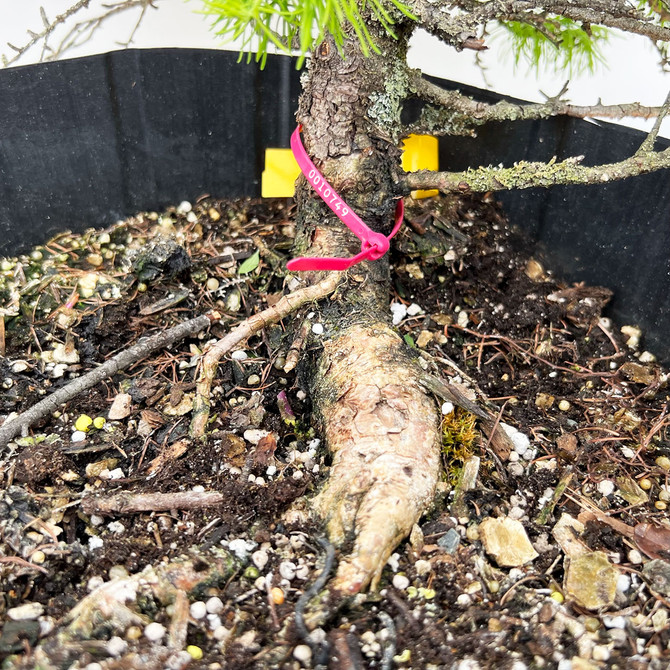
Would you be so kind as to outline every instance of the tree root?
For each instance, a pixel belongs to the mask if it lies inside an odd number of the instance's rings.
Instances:
[[[250,317],[213,345],[202,358],[200,371],[193,408],[193,416],[190,429],[191,436],[197,438],[204,437],[210,413],[210,391],[221,358],[239,344],[264,328],[284,318],[307,303],[324,298],[335,290],[341,280],[341,273],[330,273],[325,279],[317,283],[284,296],[274,305]]]
[[[351,554],[341,561],[332,585],[333,590],[349,596],[370,585],[373,589],[377,586],[387,559],[400,541],[406,536],[432,501],[440,473],[440,444],[439,419],[435,404],[420,387],[421,369],[407,356],[402,339],[386,325],[380,323],[373,326],[353,326],[325,344],[317,379],[318,407],[328,447],[333,454],[333,464],[328,481],[313,503],[315,511],[327,521],[330,540],[339,547],[353,534],[354,544]]]
[[[104,515],[123,514],[171,510],[190,510],[221,505],[225,500],[225,496],[217,492],[205,492],[185,491],[183,492],[142,494],[122,493],[104,497],[87,496],[82,499],[81,506],[83,511],[87,514],[100,514]]]

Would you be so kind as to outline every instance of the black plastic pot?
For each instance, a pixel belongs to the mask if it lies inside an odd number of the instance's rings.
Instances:
[[[238,63],[237,54],[217,51],[163,49],[125,51],[73,60],[0,70],[0,253],[13,254],[45,240],[57,232],[104,226],[140,210],[155,209],[207,193],[222,197],[259,194],[265,147],[287,147],[299,91],[299,76],[290,57],[272,57],[262,72],[254,64]],[[667,170],[643,177],[595,186],[560,187],[499,194],[511,221],[531,234],[553,268],[568,280],[610,287],[616,294],[608,312],[621,323],[638,323],[645,332],[645,346],[666,362],[670,362],[670,300],[666,299],[670,285],[670,179]],[[455,170],[470,166],[586,155],[586,163],[609,163],[630,156],[644,139],[643,133],[607,124],[597,125],[573,119],[492,124],[481,129],[477,138],[450,138],[440,143],[440,167]],[[489,93],[468,89],[482,100],[499,100]]]

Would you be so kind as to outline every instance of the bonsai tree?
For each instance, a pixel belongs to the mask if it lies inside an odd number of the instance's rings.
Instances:
[[[456,49],[486,50],[487,28],[496,21],[510,33],[518,55],[527,53],[537,59],[562,54],[562,64],[590,65],[598,57],[597,42],[609,27],[645,36],[656,42],[664,64],[670,32],[664,3],[654,0],[625,1],[577,0],[488,0],[369,0],[250,1],[203,0],[206,11],[216,17],[215,26],[222,35],[241,38],[263,64],[270,45],[285,51],[297,51],[307,64],[293,142],[299,151],[303,145],[312,166],[297,183],[297,256],[346,259],[361,252],[361,244],[339,219],[354,211],[362,223],[365,257],[343,272],[344,263],[300,261],[294,294],[272,308],[274,318],[282,318],[308,302],[336,292],[320,306],[324,331],[317,354],[303,357],[310,373],[315,419],[334,458],[329,478],[312,506],[327,524],[330,541],[340,547],[353,538],[352,546],[341,560],[331,589],[337,594],[353,594],[377,583],[390,553],[410,532],[433,499],[440,474],[440,399],[450,399],[476,414],[493,441],[504,451],[507,437],[498,430],[491,409],[473,403],[421,367],[390,322],[391,271],[388,258],[388,238],[401,218],[400,200],[416,189],[439,189],[444,195],[454,195],[562,184],[587,184],[627,178],[670,166],[670,149],[657,152],[653,146],[670,101],[658,109],[632,104],[575,107],[557,97],[540,104],[483,103],[455,91],[444,91],[407,66],[408,39],[419,26]],[[561,114],[582,117],[657,116],[653,129],[634,155],[615,164],[586,167],[578,155],[565,160],[494,167],[474,166],[463,172],[402,172],[400,142],[411,133],[466,136],[485,123],[545,118]],[[196,399],[192,435],[204,438],[209,408],[208,393],[224,348],[263,327],[265,316],[252,322],[205,357]],[[12,47],[18,58],[36,43],[46,45],[55,28],[89,4],[81,1],[51,22],[43,11],[44,29],[23,46]],[[28,415],[1,428],[0,441],[10,439],[39,414]],[[403,119],[405,104],[412,99],[422,102],[421,112],[408,124]],[[180,337],[206,327],[208,317],[200,317],[169,337]],[[116,359],[97,369],[94,383],[123,367]],[[110,7],[141,9],[140,21],[151,1],[129,0]],[[125,357],[124,366],[149,349],[142,343]],[[51,397],[45,406],[49,412],[67,397]],[[161,334],[150,346],[163,346],[173,340]],[[99,24],[75,24],[77,40],[85,26],[95,29]],[[58,55],[74,44],[70,39],[55,50]]]
[[[390,234],[398,201],[415,189],[439,189],[443,194],[475,193],[561,184],[589,184],[630,177],[670,166],[670,150],[654,152],[654,142],[667,107],[652,109],[633,104],[576,108],[557,97],[540,104],[485,104],[455,91],[444,91],[407,66],[408,39],[419,26],[456,49],[486,50],[486,27],[496,21],[511,33],[518,55],[526,51],[538,59],[562,53],[564,63],[591,64],[597,57],[597,41],[609,27],[650,37],[663,52],[670,35],[661,3],[585,0],[482,2],[471,0],[406,0],[278,2],[205,0],[206,10],[217,17],[215,25],[222,35],[243,38],[245,46],[256,50],[256,59],[263,63],[270,44],[284,51],[297,50],[307,63],[297,118],[308,155],[328,183],[374,232]],[[353,548],[340,562],[332,589],[349,594],[377,584],[386,561],[401,539],[407,536],[433,498],[440,473],[440,407],[431,394],[437,386],[411,356],[408,347],[389,323],[390,270],[387,256],[355,265],[341,278],[335,297],[322,305],[323,345],[313,364],[312,389],[316,417],[334,460],[328,481],[314,501],[314,508],[327,523],[329,539],[338,546],[353,537]],[[407,174],[400,168],[401,141],[411,133],[467,135],[489,122],[545,118],[560,114],[582,117],[658,116],[652,131],[634,156],[615,164],[584,167],[580,156],[547,163],[519,163],[509,166],[471,168],[461,173],[421,171]],[[351,257],[360,251],[360,244],[315,189],[312,170],[310,182],[300,177],[296,190],[298,237],[296,255],[318,257]],[[411,98],[424,103],[420,115],[409,124],[403,123],[403,107]],[[324,272],[308,271],[299,277],[308,286],[324,278]],[[485,429],[492,431],[491,418],[481,409]]]

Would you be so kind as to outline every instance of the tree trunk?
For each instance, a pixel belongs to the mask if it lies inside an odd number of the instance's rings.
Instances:
[[[327,521],[330,540],[338,546],[354,541],[349,555],[340,562],[333,589],[349,594],[378,583],[384,564],[401,539],[407,536],[432,499],[438,479],[440,463],[439,415],[436,405],[422,390],[419,384],[420,370],[400,336],[390,326],[389,298],[390,288],[389,255],[375,262],[365,262],[350,268],[347,280],[319,315],[325,330],[313,380],[314,409],[333,459],[329,480],[314,502],[315,511]],[[397,199],[402,195],[393,178],[399,171],[400,151],[398,147],[401,105],[407,91],[405,63],[406,36],[395,40],[379,32],[373,36],[381,53],[365,58],[356,39],[347,41],[344,55],[339,54],[331,38],[324,41],[315,51],[304,86],[299,111],[306,149],[327,180],[373,230],[388,234],[392,227]],[[302,178],[297,191],[299,235],[297,244],[301,255],[328,256],[350,256],[360,251],[360,243],[330,211]],[[312,273],[308,280],[317,281],[320,273]]]

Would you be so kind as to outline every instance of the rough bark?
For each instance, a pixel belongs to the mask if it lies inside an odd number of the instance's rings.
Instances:
[[[335,299],[324,307],[321,319],[326,329],[313,386],[315,412],[334,460],[328,483],[314,503],[314,510],[327,521],[330,540],[340,548],[348,539],[353,541],[352,553],[340,562],[333,586],[336,591],[350,594],[377,583],[389,554],[409,532],[431,501],[439,475],[439,415],[435,403],[420,387],[421,370],[411,359],[403,341],[389,326],[389,266],[387,258],[353,267]],[[408,89],[405,61],[406,39],[392,40],[380,32],[374,36],[381,53],[364,59],[355,41],[347,42],[344,59],[328,39],[315,52],[301,101],[298,120],[303,126],[306,149],[329,181],[372,229],[388,234],[400,189],[394,178],[399,161],[397,145],[401,105]],[[303,183],[298,188],[300,253],[305,255],[348,256],[360,250],[360,244]]]

